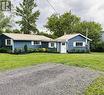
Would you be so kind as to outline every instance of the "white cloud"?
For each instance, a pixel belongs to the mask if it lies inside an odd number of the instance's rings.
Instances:
[[[102,25],[104,29],[104,0],[49,0],[54,7],[57,11],[57,12],[61,14],[67,11],[73,10],[72,11],[73,13],[79,16],[81,16],[82,19],[89,20],[93,21],[93,20],[102,24]],[[39,9],[41,14],[40,15],[39,19],[37,23],[38,28],[42,30],[43,28],[44,30],[43,24],[44,26],[47,20],[47,16],[48,18],[52,13],[53,15],[54,11],[48,3],[47,0],[36,0],[38,6],[38,10]],[[17,4],[22,0],[13,0],[11,1],[15,1],[15,5],[19,5]]]

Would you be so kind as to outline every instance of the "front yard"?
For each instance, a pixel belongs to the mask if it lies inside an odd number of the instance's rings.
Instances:
[[[82,67],[88,67],[88,68],[97,70],[102,71],[104,72],[104,53],[99,53],[83,54],[54,54],[48,53],[50,54],[46,53],[30,53],[32,54],[21,55],[5,54],[0,54],[0,70],[3,71],[11,69],[23,67],[27,66],[34,65],[42,63],[59,63],[67,65],[70,65]],[[86,90],[85,95],[104,95],[104,77],[100,77],[102,78],[99,78],[92,83]]]
[[[26,66],[39,64],[42,63],[61,63],[67,65],[71,65],[83,67],[88,67],[92,69],[101,70],[99,71],[104,71],[104,53],[99,53],[83,54],[59,54],[43,53],[33,53],[29,54],[21,55],[5,54],[0,54],[0,70],[5,70],[17,68]]]

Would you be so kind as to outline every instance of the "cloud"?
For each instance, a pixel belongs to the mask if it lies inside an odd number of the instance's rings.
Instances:
[[[93,20],[100,23],[103,27],[104,29],[104,0],[99,0],[101,1],[97,0],[49,0],[54,7],[58,13],[63,14],[64,12],[72,10],[72,12],[76,15],[80,16],[83,20],[93,21]],[[52,7],[48,4],[47,0],[36,0],[37,6],[38,4],[38,9],[39,9],[41,14],[40,14],[38,22],[37,20],[37,25],[40,30],[44,30],[43,24],[44,25],[45,25],[47,21],[47,17],[48,17],[52,14],[56,12],[52,9]],[[11,0],[16,2],[15,3],[17,6],[18,4],[18,3],[22,0]]]

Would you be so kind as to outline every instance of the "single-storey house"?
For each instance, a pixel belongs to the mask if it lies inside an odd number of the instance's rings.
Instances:
[[[26,44],[28,48],[34,48],[32,49],[39,48],[54,48],[58,51],[57,52],[63,53],[72,52],[79,51],[83,51],[90,50],[90,41],[92,40],[86,37],[81,34],[75,34],[63,35],[63,36],[56,39],[52,39],[45,36],[39,35],[24,34],[8,33],[4,33],[0,35],[0,49],[1,47],[10,48],[12,51],[13,53],[15,49],[23,49]]]

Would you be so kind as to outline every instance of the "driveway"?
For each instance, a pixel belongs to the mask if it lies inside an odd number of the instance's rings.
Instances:
[[[81,94],[83,95],[83,93],[88,85],[96,78],[100,75],[99,73],[92,70],[86,69],[88,68],[83,68],[71,66],[67,66],[60,64],[40,64],[42,65],[38,65],[30,67],[23,68],[15,70],[5,72],[1,73],[0,74],[0,95],[81,95]]]

